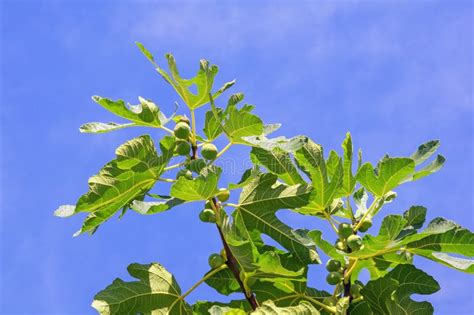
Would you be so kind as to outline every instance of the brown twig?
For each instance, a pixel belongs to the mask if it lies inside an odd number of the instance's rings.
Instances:
[[[197,145],[193,143],[192,146],[192,151],[191,160],[193,160],[197,159],[197,155],[198,149]]]
[[[225,239],[222,231],[220,227],[216,225],[223,244],[227,259],[226,263],[229,268],[233,274],[239,285],[241,289],[244,293],[247,300],[251,306],[253,310],[256,310],[259,306],[254,294],[251,292],[246,292],[245,286],[240,278],[240,272],[237,263],[236,259],[232,253]]]
[[[253,310],[256,310],[259,305],[253,293],[246,290],[244,284],[240,278],[240,272],[237,261],[235,257],[232,253],[225,239],[222,231],[219,225],[216,224],[219,234],[223,244],[227,259],[226,263],[229,268],[233,274],[241,289],[250,305]],[[190,158],[192,160],[198,159],[198,147],[194,141],[192,144],[192,154]],[[213,207],[217,210],[219,206],[217,202],[216,198],[212,198]]]

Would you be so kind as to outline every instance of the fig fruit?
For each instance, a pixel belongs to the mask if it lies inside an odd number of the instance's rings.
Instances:
[[[174,134],[176,138],[185,140],[189,138],[190,132],[191,132],[190,127],[187,123],[184,122],[180,122],[176,124],[174,130]]]
[[[337,260],[333,259],[330,259],[326,264],[326,269],[331,272],[340,271],[341,267],[341,262]]]
[[[331,272],[327,275],[326,279],[327,283],[331,285],[337,285],[340,281],[341,283],[342,278],[342,274],[339,272]]]
[[[207,143],[203,145],[201,149],[201,154],[204,159],[209,160],[213,160],[216,158],[217,154],[218,151],[216,146],[215,145],[210,143]]]
[[[353,234],[353,230],[352,225],[351,225],[347,223],[341,223],[338,228],[338,232],[339,234],[342,238],[346,238]]]
[[[215,223],[216,221],[216,219],[214,211],[210,209],[204,209],[199,213],[199,217],[202,222]]]
[[[362,245],[362,240],[360,236],[356,235],[350,235],[347,239],[347,243],[348,247],[355,251],[356,251],[360,249]]]
[[[372,220],[369,218],[365,219],[360,223],[359,231],[364,232],[366,232],[372,225]]]
[[[179,141],[176,146],[176,148],[175,150],[178,155],[185,156],[190,154],[191,148],[190,144],[187,142],[183,141]]]
[[[224,188],[220,188],[219,191],[218,195],[217,193],[217,198],[220,202],[224,202],[228,200],[230,196],[230,191],[228,189]]]
[[[218,268],[224,264],[225,263],[224,258],[220,255],[215,253],[210,255],[208,261],[211,268],[214,269]]]
[[[191,180],[193,179],[192,172],[189,170],[185,169],[181,169],[180,172],[179,170],[176,176],[177,179],[184,176],[187,179]]]

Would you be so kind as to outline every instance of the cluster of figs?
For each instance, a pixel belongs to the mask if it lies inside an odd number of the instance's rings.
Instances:
[[[190,122],[188,118],[182,117],[179,121],[175,126],[173,131],[174,135],[177,139],[176,148],[175,150],[176,154],[183,156],[189,156],[192,148],[190,140],[191,133]],[[214,160],[217,156],[218,151],[216,146],[211,143],[204,143],[201,148],[201,156],[205,159],[210,161]],[[181,169],[177,174],[176,179],[183,176],[188,179],[192,179],[192,171],[185,169]]]
[[[341,223],[338,227],[338,233],[339,237],[334,244],[336,248],[347,253],[360,250],[363,247],[361,238],[354,229],[352,224],[346,223]],[[191,132],[189,119],[183,116],[175,126],[173,132],[178,141],[175,149],[177,154],[183,156],[189,156],[192,148],[190,140]],[[326,278],[327,282],[331,285],[339,285],[343,280],[343,275],[347,267],[338,260],[331,259],[326,263],[326,268],[329,273]],[[213,206],[213,201],[207,201],[203,210],[199,213],[199,217],[202,222],[211,223],[215,223],[216,219],[215,210]],[[218,151],[215,145],[211,143],[206,143],[201,146],[200,152],[202,157],[209,161],[216,159]],[[214,253],[209,256],[209,264],[212,269],[220,268],[226,261],[226,255],[224,249],[220,254]],[[229,200],[230,195],[229,189],[221,188],[216,196],[219,203]],[[351,295],[355,298],[359,296],[363,284],[357,281],[350,286]],[[366,232],[372,226],[372,222],[370,218],[366,218],[360,224],[358,230],[361,232]],[[186,179],[192,179],[192,171],[185,169],[178,171],[177,178],[184,176]],[[324,303],[331,306],[335,305],[337,301],[336,297],[332,296],[324,298]]]
[[[348,253],[360,250],[363,246],[362,239],[357,233],[352,224],[346,223],[340,223],[337,230],[339,237],[335,242],[335,246],[337,249]],[[328,272],[326,279],[327,283],[331,285],[338,285],[342,283],[344,279],[344,272],[348,269],[348,265],[341,263],[341,261],[334,259],[330,259],[326,264],[326,269]],[[360,292],[363,284],[359,281],[355,281],[350,287],[350,293],[353,298],[356,298],[360,296]],[[365,218],[360,223],[358,231],[365,232],[372,226],[372,220],[369,218]],[[337,303],[337,299],[335,296],[325,297],[324,302],[326,305],[333,306]]]
[[[190,124],[189,120],[185,117],[180,119],[180,120],[175,126],[173,131],[175,136],[178,140],[176,146],[176,152],[178,155],[185,156],[189,155],[191,150],[191,145],[189,141],[189,138],[191,134]],[[205,143],[201,148],[201,154],[204,159],[209,160],[214,160],[217,155],[217,149],[215,145],[211,143]]]
[[[190,120],[183,116],[175,126],[173,131],[174,135],[177,139],[176,149],[175,150],[178,155],[185,156],[189,156],[191,152],[192,146],[190,140],[191,133]],[[215,211],[211,201],[207,201],[205,204],[205,208],[199,213],[199,217],[202,222],[211,223],[216,223],[216,218]],[[216,146],[211,143],[205,143],[201,146],[200,153],[203,158],[209,161],[216,159],[218,151]],[[220,268],[226,261],[226,257],[224,249],[220,254],[214,253],[209,256],[209,264],[212,269]],[[225,188],[221,188],[216,196],[217,200],[220,202],[224,202],[228,200],[230,196],[230,191]],[[186,179],[192,179],[192,171],[185,169],[181,169],[177,174],[177,178],[184,176]]]

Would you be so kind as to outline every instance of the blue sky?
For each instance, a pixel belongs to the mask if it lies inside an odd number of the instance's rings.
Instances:
[[[158,57],[167,52],[173,52],[184,75],[194,74],[200,58],[206,58],[220,66],[218,84],[237,77],[236,91],[244,91],[247,102],[257,105],[256,111],[267,122],[283,123],[279,134],[292,135],[307,134],[326,148],[339,149],[346,132],[351,131],[356,146],[363,149],[365,160],[374,162],[384,154],[407,155],[425,140],[441,139],[441,152],[448,160],[444,169],[436,175],[398,189],[399,198],[383,211],[400,213],[412,205],[426,205],[429,219],[444,215],[473,230],[473,6],[471,1],[392,1],[380,3],[373,1],[298,2],[238,2],[52,1],[5,1],[1,1],[1,106],[0,313],[5,314],[93,314],[90,303],[94,294],[119,276],[128,279],[125,268],[129,263],[159,261],[174,273],[182,288],[187,289],[207,271],[207,256],[221,248],[215,229],[196,220],[200,206],[191,204],[160,215],[146,217],[130,212],[122,220],[112,219],[93,236],[72,237],[84,217],[61,220],[51,215],[59,204],[72,203],[87,190],[87,179],[114,155],[115,148],[126,140],[149,131],[144,129],[125,130],[103,135],[85,135],[78,132],[79,125],[88,121],[111,121],[114,117],[89,100],[95,94],[135,102],[139,95],[152,99],[170,114],[177,97],[134,47],[134,41],[141,41]],[[429,297],[415,297],[433,302],[437,314],[469,314],[474,306],[473,278],[422,259],[415,262],[439,281],[443,290]],[[290,225],[322,229],[328,236],[330,232],[324,222],[283,212],[278,215]],[[204,286],[189,296],[190,301],[201,299],[227,300]],[[310,269],[310,284],[320,288],[327,288],[321,279],[325,273],[319,265]],[[232,148],[228,154],[237,156],[237,166],[247,159],[247,148]],[[225,173],[224,180],[235,180],[241,168]],[[152,129],[155,140],[163,135]]]

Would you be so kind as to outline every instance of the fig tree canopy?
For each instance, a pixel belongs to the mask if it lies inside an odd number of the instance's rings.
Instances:
[[[223,96],[236,82],[232,81],[216,87],[214,83],[219,67],[201,59],[195,77],[182,78],[173,55],[167,53],[164,60],[157,60],[141,43],[137,46],[159,74],[174,90],[179,104],[178,111],[173,112],[174,105],[160,107],[147,97],[138,97],[138,102],[132,103],[107,97],[93,96],[93,101],[116,116],[118,122],[90,122],[81,126],[79,131],[86,133],[127,132],[123,129],[139,126],[149,128],[149,133],[128,140],[115,150],[115,157],[109,161],[88,180],[88,190],[71,205],[60,206],[55,212],[57,217],[84,216],[84,221],[75,235],[101,233],[115,216],[126,218],[129,211],[134,211],[140,215],[158,215],[191,203],[195,212],[188,215],[206,222],[222,245],[221,254],[212,254],[209,259],[210,268],[195,285],[183,289],[171,272],[174,266],[165,267],[155,262],[132,263],[127,267],[129,277],[113,280],[95,295],[91,305],[101,314],[363,314],[434,314],[433,306],[419,296],[414,301],[410,295],[431,295],[440,289],[435,279],[413,264],[416,255],[468,274],[474,274],[474,236],[472,232],[445,218],[431,218],[427,224],[427,209],[420,205],[414,205],[402,213],[387,213],[386,203],[396,202],[398,186],[419,185],[418,180],[437,172],[443,167],[446,158],[435,153],[441,144],[436,139],[422,144],[410,155],[396,157],[386,154],[376,163],[363,160],[361,150],[355,154],[351,133],[347,133],[342,142],[342,150],[324,150],[317,140],[303,135],[289,137],[271,135],[281,126],[277,123],[267,123],[253,112],[254,106],[244,102],[243,92]],[[247,146],[252,167],[242,173],[239,182],[226,182],[217,160],[235,146]],[[280,218],[278,211],[290,211],[304,216],[304,220],[314,220],[319,226],[328,225],[333,231],[333,235],[323,235],[319,228],[309,231]],[[187,296],[204,284],[226,296],[232,294],[232,300],[206,301],[201,295],[198,302],[190,303]],[[308,279],[317,273],[307,273],[310,265],[322,269],[328,283],[332,285],[330,292],[308,285]],[[373,234],[360,234],[369,230],[374,216],[382,216],[380,229],[372,228]],[[179,226],[193,242],[203,237],[183,226]],[[195,259],[201,259],[210,253],[189,253]],[[371,277],[363,281],[358,278],[365,269]],[[142,237],[161,237],[158,232]],[[322,283],[325,279],[317,279],[314,283]],[[203,116],[197,118],[197,108]],[[165,60],[168,70],[161,66]],[[220,140],[218,150],[214,142]],[[273,244],[265,244],[269,237]]]

